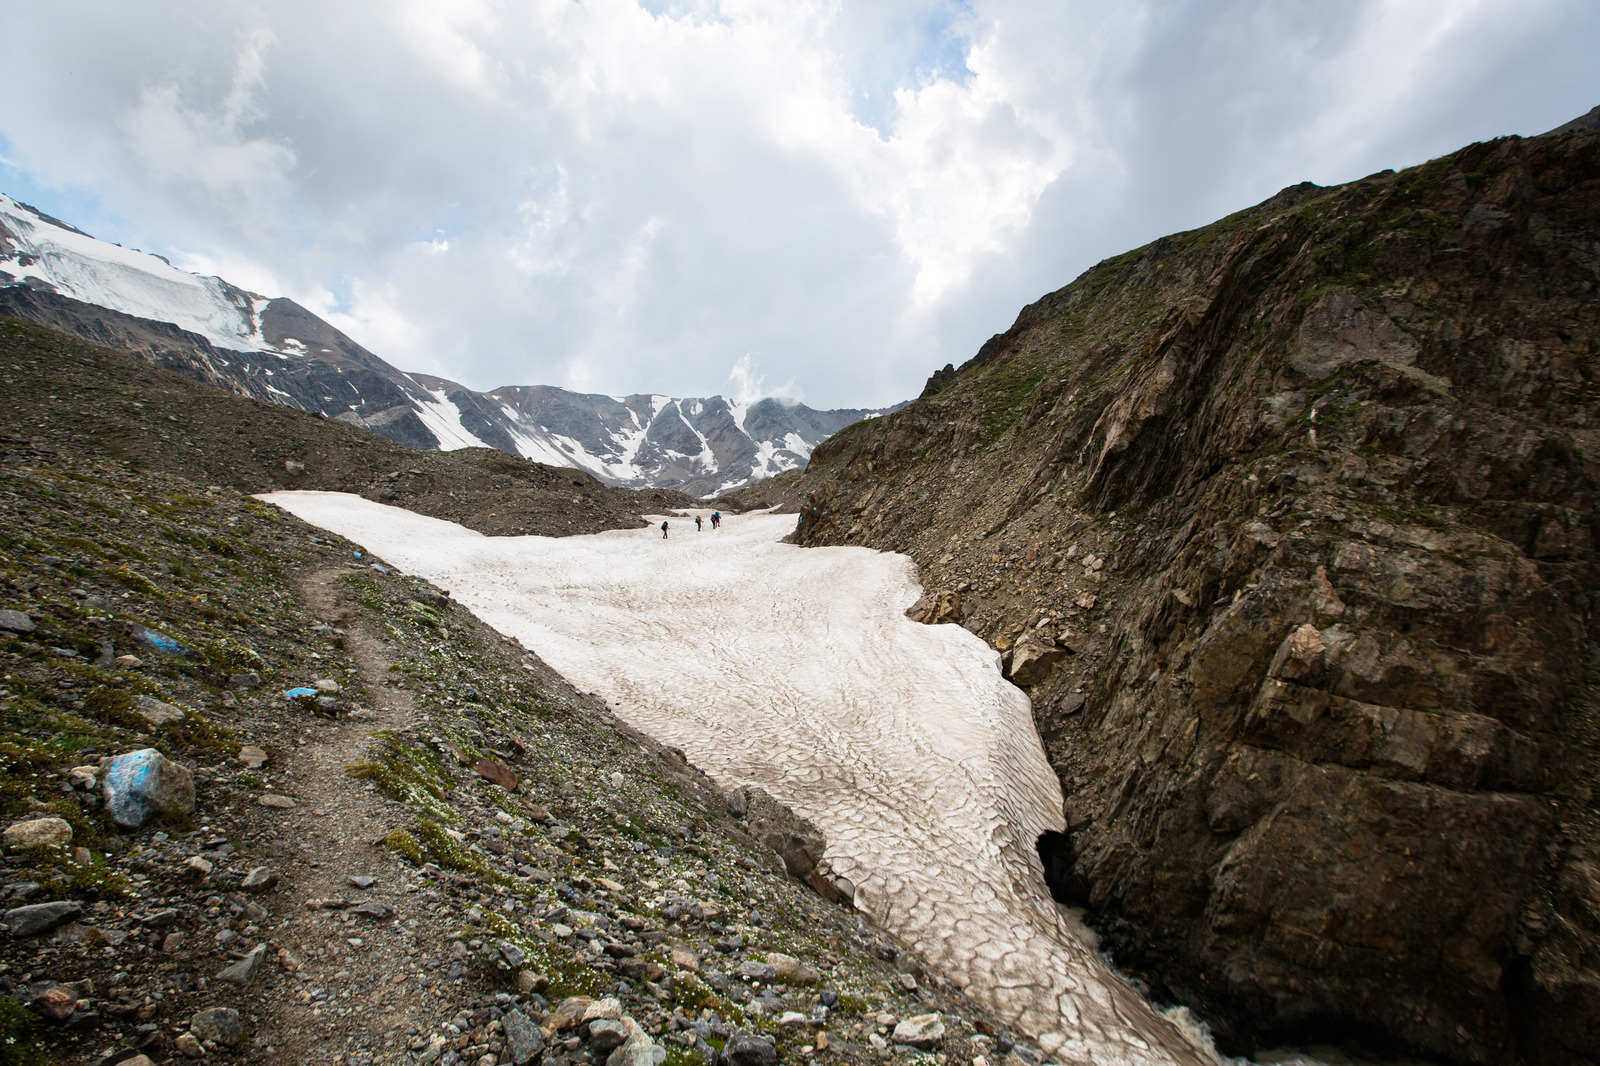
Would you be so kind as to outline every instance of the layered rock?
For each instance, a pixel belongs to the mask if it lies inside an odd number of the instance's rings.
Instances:
[[[1328,189],[1298,185],[1250,210],[1107,261],[1023,311],[1013,327],[899,413],[851,428],[818,448],[804,477],[782,487],[802,509],[802,544],[864,544],[911,553],[928,591],[912,615],[930,623],[958,620],[1008,654],[1013,678],[1030,689],[1042,738],[1064,785],[1071,846],[1053,844],[1054,888],[1092,908],[1118,961],[1203,1014],[1232,1051],[1288,1040],[1343,1040],[1463,1062],[1584,1063],[1600,1058],[1596,860],[1594,656],[1596,417],[1593,382],[1600,373],[1600,132],[1580,131],[1478,144],[1420,167]]]

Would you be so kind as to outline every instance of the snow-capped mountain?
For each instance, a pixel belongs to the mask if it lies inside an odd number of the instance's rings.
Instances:
[[[219,279],[181,271],[161,257],[104,242],[26,205],[0,194],[0,313],[73,333],[97,343],[130,351],[164,367],[234,392],[348,421],[415,448],[445,450],[483,445],[542,462],[582,468],[617,486],[673,488],[699,495],[714,495],[805,464],[814,446],[847,424],[883,412],[875,410],[818,410],[773,398],[744,403],[719,397],[681,399],[655,395],[618,397],[576,393],[550,386],[507,386],[483,394],[443,378],[401,372],[292,300],[259,296]]]

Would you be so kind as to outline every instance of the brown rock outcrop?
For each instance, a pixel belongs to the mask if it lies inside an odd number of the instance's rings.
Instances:
[[[1595,554],[1600,448],[1600,132],[1481,143],[1422,166],[1329,189],[1301,185],[1223,221],[1108,260],[1022,312],[1015,325],[903,411],[848,429],[817,449],[806,475],[784,490],[804,504],[798,536],[803,544],[851,543],[910,552],[923,572],[925,621],[958,596],[960,622],[1016,657],[1040,624],[1074,633],[1072,651],[1030,684],[1041,736],[1064,785],[1071,856],[1061,887],[1091,908],[1117,961],[1203,1014],[1229,1051],[1299,1040],[1337,1040],[1464,1063],[1590,1063],[1600,1060],[1600,817],[1592,791],[1600,745],[1591,663],[1600,661]]]

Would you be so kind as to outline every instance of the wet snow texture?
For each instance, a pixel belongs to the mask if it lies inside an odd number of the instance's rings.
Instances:
[[[1031,841],[1043,829],[1062,827],[1060,787],[1041,750],[1026,696],[1001,678],[996,653],[959,626],[919,626],[902,615],[920,594],[910,559],[859,548],[798,548],[776,542],[793,528],[794,516],[730,517],[720,531],[695,532],[692,518],[673,517],[669,540],[656,528],[565,538],[487,538],[461,527],[345,494],[306,492],[262,497],[440,585],[485,621],[534,650],[578,687],[603,694],[624,720],[683,750],[725,787],[757,783],[826,830],[830,863],[858,886],[857,905],[1064,1062],[1107,1063],[1197,1062],[1203,1058],[1073,936],[1047,894]]]

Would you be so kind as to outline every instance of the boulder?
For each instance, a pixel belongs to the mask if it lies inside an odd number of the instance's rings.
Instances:
[[[729,1035],[717,1060],[718,1066],[776,1066],[778,1059],[775,1038],[739,1031],[735,1031]]]
[[[146,695],[136,695],[132,700],[136,713],[153,729],[170,723],[181,722],[186,714],[182,709]]]
[[[0,630],[16,633],[30,633],[36,629],[36,625],[26,613],[12,609],[2,609],[0,613]]]
[[[190,1018],[190,1031],[201,1041],[213,1041],[229,1047],[237,1046],[243,1038],[243,1026],[238,1011],[232,1008],[214,1007],[201,1010]]]
[[[486,780],[509,791],[514,791],[518,782],[518,776],[503,763],[497,760],[484,758],[477,761],[474,768],[477,773]]]
[[[1067,654],[1067,650],[1035,633],[1030,633],[1022,638],[1008,654],[1008,675],[1011,681],[1020,687],[1030,686],[1045,680]]]
[[[36,936],[52,930],[83,915],[85,910],[79,902],[70,900],[58,900],[14,908],[4,913],[4,919],[13,937],[20,938]]]
[[[626,1028],[628,1035],[627,1040],[607,1057],[605,1066],[655,1066],[657,1049],[651,1037],[630,1017],[624,1017],[621,1024]]]
[[[626,1042],[628,1038],[628,1028],[620,1022],[602,1019],[590,1023],[589,1030],[590,1048],[597,1054],[606,1055]]]
[[[742,807],[750,835],[773,850],[782,861],[789,874],[803,880],[814,871],[823,857],[827,839],[820,829],[779,802],[758,786],[750,785],[735,791],[738,807]],[[730,806],[734,806],[735,800],[730,797]]]
[[[106,808],[118,825],[130,829],[139,828],[150,815],[158,812],[191,813],[196,805],[193,778],[188,769],[166,758],[154,748],[146,748],[117,757],[106,771],[103,786]]]
[[[505,1032],[513,1066],[527,1066],[544,1050],[545,1042],[541,1029],[519,1010],[513,1009],[502,1018],[502,1025]]]
[[[6,848],[60,847],[70,843],[73,833],[70,823],[61,818],[52,816],[32,819],[16,823],[6,828],[3,835],[3,841]]]

